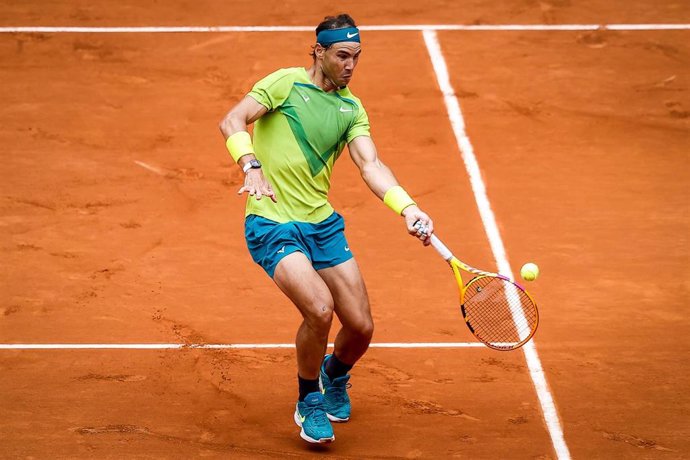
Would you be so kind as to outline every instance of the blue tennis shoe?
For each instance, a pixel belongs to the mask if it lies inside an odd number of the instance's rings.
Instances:
[[[327,416],[330,421],[337,422],[346,422],[350,419],[351,411],[351,406],[350,399],[347,393],[347,389],[352,385],[348,383],[350,378],[350,374],[335,378],[331,380],[325,372],[325,364],[332,355],[328,353],[325,357],[320,370],[320,382],[324,397],[324,405]]]
[[[300,437],[310,443],[329,443],[335,440],[333,429],[324,409],[324,396],[319,392],[312,392],[307,395],[304,401],[298,401],[294,415],[294,419],[296,424],[301,427]]]

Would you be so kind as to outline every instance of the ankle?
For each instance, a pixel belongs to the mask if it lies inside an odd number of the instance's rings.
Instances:
[[[304,379],[298,374],[299,397],[298,400],[303,402],[305,398],[309,393],[320,392],[319,381],[318,379]]]
[[[343,362],[333,353],[330,357],[326,362],[325,367],[325,372],[330,379],[334,379],[345,375],[352,369],[353,365],[347,364]]]

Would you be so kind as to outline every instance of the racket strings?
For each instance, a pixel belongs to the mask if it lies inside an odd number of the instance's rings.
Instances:
[[[503,349],[511,349],[530,337],[533,333],[539,320],[536,306],[527,294],[518,286],[508,280],[497,277],[481,276],[471,281],[468,285],[464,295],[464,312],[466,321],[479,339],[493,347]]]

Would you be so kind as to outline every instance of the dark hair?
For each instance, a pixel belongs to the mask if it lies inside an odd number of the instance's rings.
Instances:
[[[337,17],[333,16],[326,16],[322,22],[317,26],[315,32],[317,36],[319,32],[324,30],[339,29],[341,28],[356,27],[355,21],[352,17],[345,13],[337,15]]]
[[[326,30],[346,28],[352,27],[356,27],[355,21],[349,14],[343,13],[336,16],[326,16],[322,22],[318,24],[315,30],[315,34],[318,36],[319,32]],[[314,45],[310,54],[315,60]],[[327,49],[331,45],[324,47]]]

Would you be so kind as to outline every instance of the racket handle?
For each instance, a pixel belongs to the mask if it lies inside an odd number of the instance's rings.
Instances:
[[[443,258],[448,262],[453,258],[452,252],[441,242],[439,238],[432,234],[430,238],[430,241],[432,245]],[[420,220],[418,220],[413,224],[416,229],[422,229],[423,226]],[[423,233],[427,233],[427,229],[425,226],[422,231]]]
[[[443,244],[439,238],[432,234],[430,238],[431,244],[444,259],[449,262],[453,257],[452,252]]]

